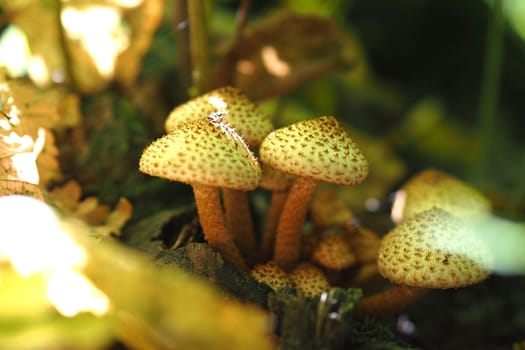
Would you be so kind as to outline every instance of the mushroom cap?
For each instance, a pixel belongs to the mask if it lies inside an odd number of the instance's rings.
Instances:
[[[403,210],[403,219],[408,218],[417,213],[434,207],[438,207],[462,217],[472,219],[490,214],[491,206],[489,200],[483,196],[480,192],[466,183],[454,177],[434,169],[426,169],[410,179],[402,188],[405,192],[405,202]]]
[[[490,274],[491,256],[487,248],[466,222],[440,208],[435,207],[417,214],[403,222],[383,237],[379,250],[378,263],[379,273],[395,283],[418,287],[447,289],[470,285],[482,281]]]
[[[330,232],[324,232],[324,233],[314,248],[312,255],[312,260],[316,262],[324,268],[335,270],[343,270],[353,265],[356,261],[356,256],[343,235],[341,234]]]
[[[317,297],[323,292],[330,289],[330,285],[326,277],[321,269],[309,263],[303,262],[295,267],[289,274],[291,280],[292,280],[297,291],[308,297]]]
[[[262,112],[240,89],[230,86],[225,86],[202,95],[174,108],[168,116],[165,122],[165,128],[168,133],[171,132],[187,122],[199,119],[203,116],[218,112],[227,112],[224,118],[245,140],[250,146],[257,146],[261,143],[265,136],[273,130],[273,125],[271,120],[268,115]]]
[[[261,171],[258,162],[240,136],[224,122],[219,114],[213,114],[206,118],[188,123],[151,143],[144,151],[139,162],[139,170],[150,175],[191,184],[193,183],[248,191],[256,188],[261,180]]]
[[[324,116],[319,118],[302,121],[276,130],[270,133],[262,142],[259,151],[262,162],[287,173],[302,176],[309,177],[326,182],[347,185],[354,185],[362,182],[368,173],[368,162],[356,144],[333,116]]]
[[[251,276],[259,282],[266,284],[271,287],[274,291],[285,288],[292,288],[293,284],[286,272],[281,269],[278,265],[271,261],[264,264],[260,264],[255,266],[250,272]]]

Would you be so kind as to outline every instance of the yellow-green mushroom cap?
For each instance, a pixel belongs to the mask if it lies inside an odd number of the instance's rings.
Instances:
[[[355,185],[364,180],[368,173],[368,162],[357,145],[334,117],[327,116],[303,121],[272,131],[263,141],[259,150],[261,160],[268,165],[284,172],[300,176],[309,177],[326,182],[344,185]]]
[[[209,117],[188,123],[168,134],[156,140],[145,149],[139,161],[139,170],[147,174],[190,184],[194,183],[246,191],[256,189],[261,179],[261,170],[257,160],[243,140],[228,124],[224,122],[219,114],[213,114]]]
[[[454,216],[443,209],[434,207],[434,208],[421,212],[403,222],[383,237],[379,248],[378,265],[380,274],[395,283],[417,287],[436,288],[444,289],[461,287],[477,283],[487,278],[490,272],[492,258],[488,249],[467,224],[464,220]]]
[[[470,219],[479,218],[490,214],[491,210],[491,205],[488,199],[476,189],[464,182],[452,176],[440,171],[433,169],[426,169],[413,177],[402,186],[404,194],[403,220],[408,218],[422,211],[435,207],[441,208],[463,218]]]
[[[168,133],[171,132],[187,122],[196,120],[215,112],[227,112],[224,118],[245,140],[250,146],[257,146],[261,143],[265,136],[273,130],[273,125],[271,119],[238,88],[230,86],[225,86],[202,95],[174,108],[170,113],[165,122],[165,128]]]

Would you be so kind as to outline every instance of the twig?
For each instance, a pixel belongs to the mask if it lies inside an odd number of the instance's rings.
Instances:
[[[191,85],[191,74],[190,47],[188,31],[188,15],[187,0],[173,0],[172,24],[173,30],[176,39],[177,47],[177,54],[176,63],[178,70],[179,81],[182,88],[186,95],[181,97],[188,99],[188,92]]]
[[[62,22],[61,18],[62,10],[63,12],[62,0],[56,0],[55,3],[55,18],[59,37],[59,41],[62,53],[63,64],[66,77],[65,81],[68,80],[70,86],[73,90],[77,90],[78,86],[78,83],[74,72],[71,54],[69,50],[65,29]]]
[[[208,57],[208,38],[205,12],[203,0],[187,0],[189,18],[190,48],[191,61],[192,65],[191,72],[192,86],[196,91],[197,95],[204,93],[209,90],[210,73]]]
[[[503,0],[495,0],[491,12],[484,57],[485,57],[482,80],[478,112],[478,136],[479,158],[478,164],[474,164],[475,177],[483,181],[484,180],[486,167],[489,160],[489,151],[492,146],[494,137],[494,128],[500,84],[502,53],[502,39],[504,18],[503,13]]]

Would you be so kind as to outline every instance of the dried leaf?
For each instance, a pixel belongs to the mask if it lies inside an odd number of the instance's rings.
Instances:
[[[0,181],[0,196],[20,194],[18,195],[26,195],[40,200],[44,200],[44,196],[40,187],[34,184],[22,181],[14,180],[10,180],[4,179]]]
[[[350,65],[354,60],[352,52],[345,51],[344,46],[347,41],[344,35],[333,20],[315,15],[301,14],[285,11],[280,11],[247,29],[229,52],[216,68],[216,85],[222,85],[229,84],[237,86],[244,90],[254,101],[282,94],[291,90],[307,81],[318,77],[330,71]]]
[[[142,58],[150,46],[153,34],[160,23],[165,0],[141,1],[133,5],[125,2],[96,0],[88,1],[79,0],[66,2],[30,0],[24,2],[23,11],[12,5],[5,10],[8,20],[22,29],[26,36],[32,53],[29,74],[32,80],[40,86],[47,86],[65,81],[71,81],[77,90],[83,93],[93,93],[101,90],[115,79],[128,86],[134,82],[140,70]]]
[[[81,200],[82,195],[81,186],[76,182],[72,180],[62,186],[56,187],[49,193],[49,197],[52,203],[63,212],[84,222],[89,225],[94,235],[98,237],[107,237],[111,235],[120,235],[123,226],[131,216],[132,212],[132,205],[122,197],[113,212],[108,205],[100,204],[99,199],[92,196]]]

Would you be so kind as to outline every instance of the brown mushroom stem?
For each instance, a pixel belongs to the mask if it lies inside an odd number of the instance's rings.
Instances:
[[[274,260],[279,266],[285,270],[290,270],[299,261],[301,246],[301,229],[305,221],[309,201],[319,185],[321,181],[308,177],[298,177],[295,181],[290,190],[287,197],[278,223],[275,241],[274,256]]]
[[[222,255],[224,259],[235,265],[239,269],[247,271],[248,268],[238,248],[235,244],[233,238],[227,229],[225,220],[220,201],[219,191],[217,187],[195,183],[192,185],[201,226],[208,244]]]
[[[245,191],[230,189],[223,189],[223,201],[225,213],[226,225],[233,237],[236,243],[248,264],[253,265],[258,261],[258,253],[255,239],[254,228],[250,207],[247,194]]]
[[[415,287],[404,285],[395,285],[377,294],[365,297],[360,302],[356,308],[355,313],[355,317],[360,319],[366,316],[381,317],[387,316],[398,312],[413,303],[430,290],[426,288]]]
[[[271,196],[270,203],[268,209],[264,230],[262,237],[262,251],[263,259],[267,260],[271,258],[275,241],[275,236],[279,218],[282,212],[287,197],[288,191],[272,191]]]

